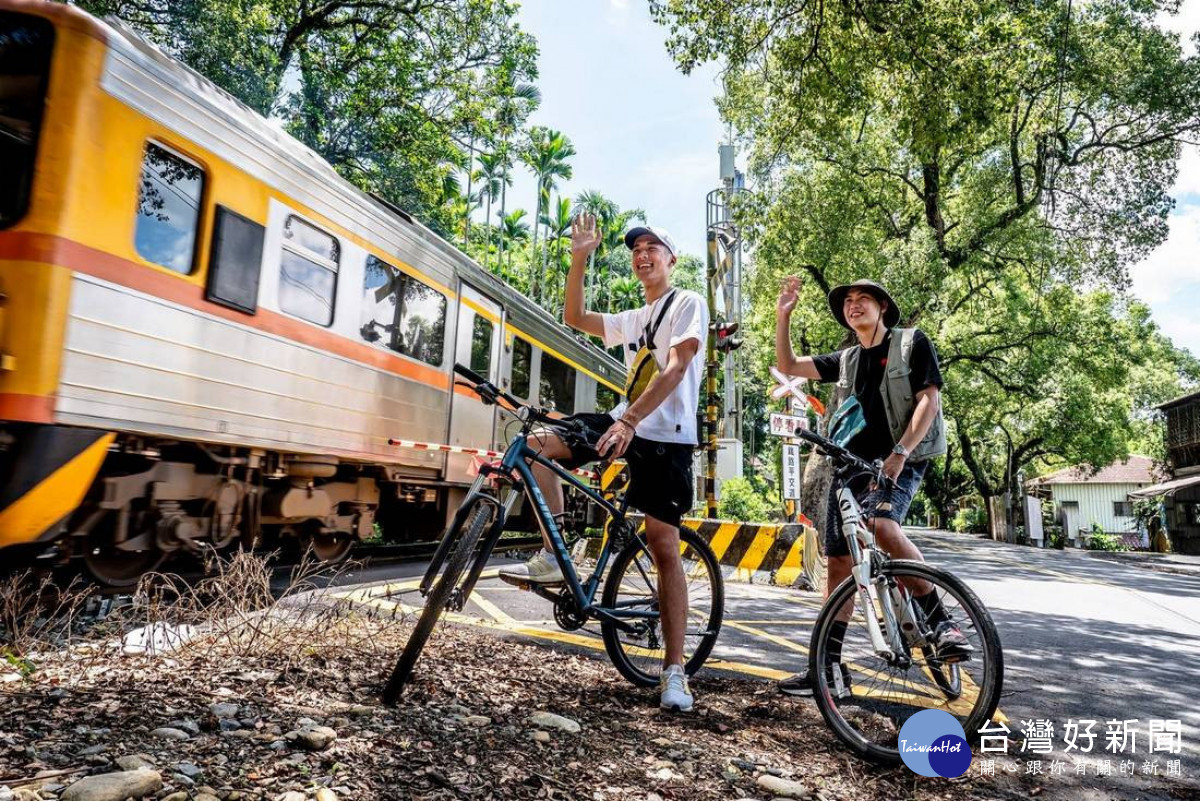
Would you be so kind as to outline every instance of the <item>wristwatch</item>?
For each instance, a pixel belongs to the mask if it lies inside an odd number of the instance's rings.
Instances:
[[[901,455],[905,457],[909,456],[910,452],[903,444],[898,442],[892,450],[892,453]]]

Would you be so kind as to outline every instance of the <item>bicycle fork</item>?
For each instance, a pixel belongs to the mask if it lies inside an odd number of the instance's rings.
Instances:
[[[853,562],[851,574],[856,584],[858,600],[862,605],[862,610],[873,649],[880,658],[893,663],[906,652],[901,634],[901,619],[911,616],[911,610],[905,610],[897,597],[898,588],[885,586],[886,598],[881,601],[876,582],[886,583],[885,577],[873,575],[874,566],[872,556],[876,547],[874,534],[862,524],[856,501],[849,489],[842,487],[839,491],[838,496],[843,532],[849,532],[847,539]],[[887,632],[881,627],[876,610],[883,616]],[[859,542],[860,535],[867,545],[864,551]]]

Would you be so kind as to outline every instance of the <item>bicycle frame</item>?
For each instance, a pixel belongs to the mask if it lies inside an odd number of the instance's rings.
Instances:
[[[565,543],[533,474],[531,463],[541,464],[605,510],[613,523],[624,523],[628,504],[623,497],[619,505],[615,505],[576,478],[558,464],[546,458],[529,446],[527,433],[523,431],[514,436],[499,464],[482,465],[452,524],[452,529],[464,523],[466,512],[477,498],[494,506],[496,515],[484,540],[484,545],[464,583],[461,593],[464,602],[474,587],[511,511],[522,494],[531,502],[535,515],[547,532],[556,560],[563,572],[567,587],[579,611],[587,617],[603,618],[629,633],[636,630],[625,619],[656,619],[659,612],[633,609],[611,609],[594,604],[603,573],[612,554],[614,542],[610,536],[597,558],[596,567],[586,581],[581,582]],[[446,536],[438,546],[420,586],[421,594],[427,594],[436,576],[436,571],[451,544],[452,537]],[[510,486],[501,503],[482,490],[490,477],[508,481]],[[531,590],[553,602],[558,597],[535,583]]]
[[[851,574],[857,586],[857,596],[862,608],[872,646],[879,657],[889,662],[907,658],[907,644],[901,631],[907,627],[918,630],[911,598],[898,599],[895,592],[888,591],[888,603],[879,603],[879,596],[873,571],[875,560],[873,555],[878,551],[875,534],[863,523],[861,506],[844,482],[839,482],[837,494],[843,534],[847,541],[852,561]],[[875,609],[881,610],[887,631],[883,630],[875,613]]]

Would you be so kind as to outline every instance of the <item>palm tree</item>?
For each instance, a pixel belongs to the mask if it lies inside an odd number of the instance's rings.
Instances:
[[[521,159],[535,175],[537,195],[534,215],[533,250],[537,252],[538,227],[541,223],[542,210],[549,205],[549,197],[559,178],[568,179],[572,178],[572,169],[566,160],[577,153],[574,146],[566,135],[552,129],[538,126],[531,130],[527,147],[521,152]],[[531,295],[538,300],[538,268],[531,260]],[[540,267],[545,272],[545,247],[544,242]]]
[[[504,96],[497,113],[496,124],[501,137],[500,145],[497,151],[500,155],[503,171],[500,193],[501,200],[500,215],[502,219],[506,217],[506,187],[512,183],[509,174],[512,164],[510,149],[510,138],[516,131],[520,124],[541,102],[541,92],[532,84],[517,83],[512,85],[509,92]],[[500,257],[505,252],[503,235],[500,242]]]
[[[552,275],[556,278],[552,287],[547,277],[547,288],[551,291],[545,298],[548,308],[556,308],[562,299],[559,293],[561,286],[559,279],[565,274],[562,245],[570,240],[571,226],[573,217],[569,198],[558,197],[554,204],[550,204],[547,210],[539,219],[539,223],[547,228],[547,232],[544,244],[550,250],[553,270],[548,273],[543,266],[543,271],[548,276]]]
[[[492,239],[490,226],[492,202],[496,197],[502,193],[502,184],[508,177],[500,156],[494,153],[481,153],[478,158],[480,167],[475,174],[475,178],[480,182],[479,195],[485,200],[485,236],[484,267],[487,268]]]
[[[594,215],[602,234],[606,227],[606,221],[619,212],[616,204],[595,190],[585,190],[576,197],[575,203],[576,213]],[[588,270],[585,285],[585,302],[592,302],[596,285],[596,278],[593,268],[597,260],[604,255],[598,251],[589,256]],[[599,249],[604,249],[603,238]]]
[[[610,283],[610,297],[612,301],[611,307],[616,311],[636,308],[642,304],[643,297],[641,284],[635,276],[616,276]]]
[[[518,209],[501,219],[501,239],[510,243],[521,243],[529,240],[530,226],[522,220],[528,213],[522,209]],[[507,269],[510,279],[512,275],[511,249],[508,249],[508,260]]]

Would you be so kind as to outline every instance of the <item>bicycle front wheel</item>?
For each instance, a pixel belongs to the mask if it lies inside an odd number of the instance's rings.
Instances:
[[[651,556],[643,534],[638,534],[615,558],[604,587],[602,606],[619,614],[624,613],[621,622],[627,629],[614,621],[602,620],[601,629],[606,650],[614,665],[623,677],[638,686],[651,687],[658,683],[666,650],[659,614],[660,573]],[[723,618],[724,590],[719,564],[707,542],[691,528],[680,528],[680,551],[687,604],[683,648],[684,670],[689,675],[694,674],[709,656],[715,644]]]
[[[474,508],[468,513],[462,526],[456,530],[451,527],[446,536],[456,538],[447,550],[442,571],[433,584],[420,617],[410,636],[399,658],[385,689],[383,701],[390,706],[397,701],[411,675],[414,666],[443,610],[454,594],[460,578],[475,550],[480,538],[494,519],[495,509],[493,504],[481,498],[474,501]]]
[[[917,611],[914,626],[899,625],[898,637],[906,644],[907,651],[886,657],[879,654],[871,640],[853,576],[833,591],[818,617],[809,654],[809,671],[815,680],[814,697],[823,717],[839,738],[860,755],[875,762],[894,764],[902,761],[898,749],[899,730],[910,716],[925,709],[940,709],[957,718],[969,740],[977,740],[979,728],[989,721],[997,706],[1003,682],[1003,657],[999,636],[988,612],[976,595],[956,576],[921,562],[897,560],[885,563],[878,571],[883,580],[878,604],[887,603],[890,594]],[[923,610],[932,607],[961,630],[970,648],[968,657],[958,661],[938,660],[927,635],[930,626]],[[923,605],[910,600],[914,593],[927,589],[926,581],[937,595],[936,608],[926,599]],[[870,610],[887,636],[886,618],[881,608]],[[846,623],[845,635],[838,644],[836,622],[840,616]]]

